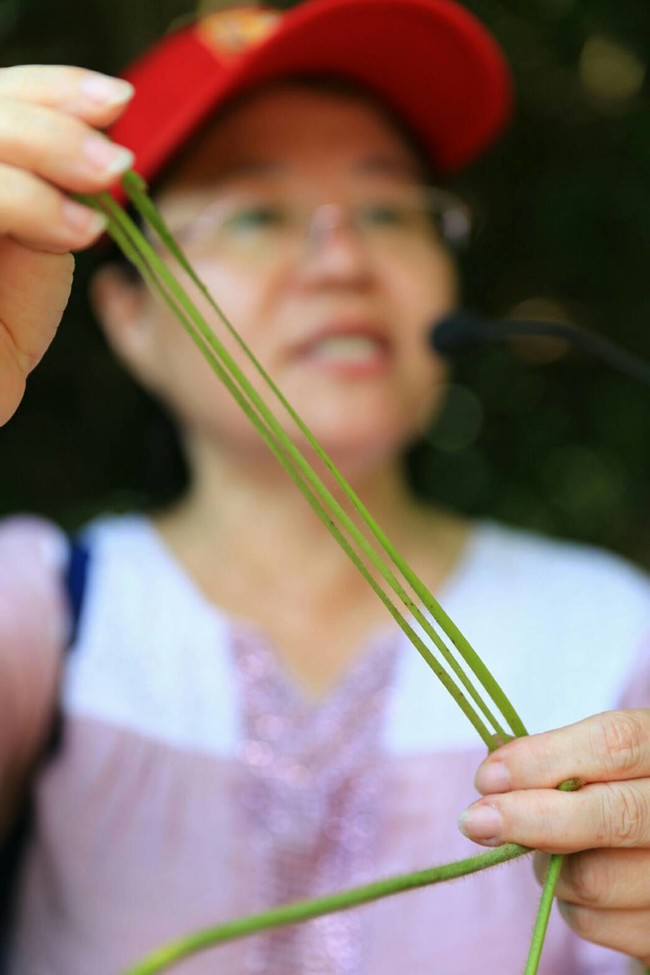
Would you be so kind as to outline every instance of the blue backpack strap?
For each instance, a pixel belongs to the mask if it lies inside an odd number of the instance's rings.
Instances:
[[[64,577],[64,583],[69,603],[71,624],[68,648],[72,647],[76,641],[78,633],[86,588],[90,558],[90,553],[88,543],[79,537],[75,537],[70,540],[70,551],[68,563]]]
[[[28,793],[23,802],[9,834],[0,845],[0,974],[5,971],[8,955],[8,934],[14,900],[15,888],[23,857],[33,824],[33,797]],[[90,560],[90,550],[85,540],[73,537],[70,541],[69,557],[63,580],[69,603],[71,624],[68,649],[74,646],[77,637],[83,606]],[[50,733],[42,753],[38,760],[38,765],[42,765],[55,753],[61,738],[60,713],[53,720]]]

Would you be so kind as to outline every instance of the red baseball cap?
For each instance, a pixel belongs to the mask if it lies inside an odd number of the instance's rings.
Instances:
[[[394,110],[418,137],[436,172],[443,175],[459,170],[486,149],[502,131],[511,115],[512,87],[510,72],[499,46],[478,20],[454,0],[308,0],[285,12],[255,6],[218,11],[164,37],[123,73],[137,89],[132,102],[108,134],[135,152],[135,168],[150,182],[209,117],[234,97],[270,81],[311,74],[332,76],[359,82]]]

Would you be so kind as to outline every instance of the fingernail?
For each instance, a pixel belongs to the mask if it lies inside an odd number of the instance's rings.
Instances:
[[[101,136],[90,136],[83,144],[83,154],[92,167],[106,176],[116,176],[130,168],[134,160],[134,154],[127,149],[113,143],[108,139]]]
[[[500,793],[510,791],[511,787],[511,782],[509,770],[504,763],[495,761],[496,762],[489,762],[479,767],[475,777],[475,787],[481,794]]]
[[[87,99],[98,104],[110,106],[124,104],[131,99],[134,93],[134,87],[127,81],[96,73],[86,74],[82,81],[80,88],[82,95]]]
[[[501,834],[502,822],[500,814],[495,807],[487,805],[479,805],[467,809],[460,815],[458,824],[461,832],[470,839],[488,846],[499,846],[501,842]]]
[[[98,234],[106,228],[107,224],[107,220],[104,215],[72,200],[64,200],[62,208],[65,221],[72,230],[80,232],[86,232],[90,234]]]

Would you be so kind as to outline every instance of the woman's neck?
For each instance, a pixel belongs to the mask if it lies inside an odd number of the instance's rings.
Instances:
[[[223,587],[224,573],[250,591],[262,586],[278,591],[278,598],[299,592],[303,599],[325,600],[345,590],[352,594],[367,590],[367,583],[272,456],[266,454],[234,460],[224,454],[196,448],[191,458],[193,473],[192,487],[181,503],[155,520],[162,535],[183,564],[208,589]],[[454,569],[464,549],[468,528],[464,521],[444,511],[420,504],[411,494],[398,461],[394,460],[365,466],[341,465],[347,479],[392,543],[432,590],[436,590]],[[333,488],[338,501],[344,503],[340,489]]]
[[[260,456],[233,459],[224,455],[197,449],[191,458],[193,471],[192,487],[180,503],[156,520],[164,535],[185,558],[205,564],[211,553],[231,566],[260,571],[269,564],[269,553],[281,553],[284,564],[320,567],[317,571],[338,573],[349,565],[347,557],[336,544],[295,485],[272,457]],[[349,482],[387,534],[399,545],[400,537],[421,508],[411,497],[398,463],[390,462],[346,471]],[[334,489],[338,500],[343,503],[340,489]]]
[[[277,649],[286,671],[310,693],[322,694],[340,678],[369,634],[388,623],[386,610],[356,568],[273,459],[250,463],[227,463],[222,459],[193,465],[196,473],[192,489],[181,504],[155,521],[162,536],[208,599],[236,618],[255,624]],[[468,527],[459,518],[416,504],[396,463],[366,469],[345,470],[355,489],[396,547],[434,593],[454,570],[464,550]]]

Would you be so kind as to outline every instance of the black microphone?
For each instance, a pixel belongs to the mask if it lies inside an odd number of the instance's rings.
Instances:
[[[512,338],[533,336],[559,338],[567,341],[577,348],[588,351],[620,372],[650,387],[650,365],[611,341],[566,324],[531,320],[490,320],[470,311],[462,309],[456,311],[434,323],[429,338],[431,346],[437,353],[452,359],[461,357],[465,354]]]

